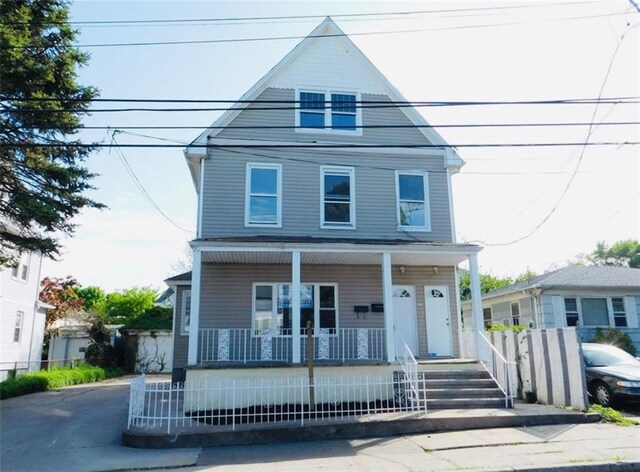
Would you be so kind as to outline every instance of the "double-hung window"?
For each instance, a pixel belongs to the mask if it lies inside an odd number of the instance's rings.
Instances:
[[[190,322],[191,310],[191,290],[187,290],[182,293],[181,321],[180,329],[181,335],[188,335],[189,333]]]
[[[577,302],[577,298],[564,298],[565,310],[567,327],[577,326],[579,320],[579,315]]]
[[[20,260],[17,265],[13,266],[11,273],[12,278],[22,281],[26,281],[28,277],[29,269],[30,255],[27,253],[22,254]]]
[[[396,175],[397,205],[398,230],[423,231],[430,231],[430,219],[428,197],[428,174],[425,172],[411,172],[397,171]]]
[[[338,228],[355,229],[355,200],[354,169],[345,167],[321,167],[321,228]]]
[[[259,335],[267,329],[280,335],[291,335],[293,327],[291,305],[291,283],[255,283],[253,291],[253,329],[254,335]],[[337,292],[337,285],[330,283],[312,283],[300,285],[300,324],[299,328],[302,332],[310,321],[312,328],[320,327],[329,330],[329,334],[336,334],[338,317]]]
[[[281,165],[277,164],[267,164],[247,163],[246,188],[245,213],[245,226],[272,227],[281,227],[282,199],[282,172]]]
[[[626,314],[624,304],[624,298],[620,297],[612,297],[611,300],[613,317],[614,325],[617,327],[626,327],[627,323]]]
[[[21,341],[21,337],[22,329],[24,318],[24,312],[22,311],[17,311],[16,314],[14,332],[13,341],[14,343],[18,343]]]
[[[325,90],[302,90],[298,92],[299,106],[297,117],[297,124],[302,131],[317,130],[328,132],[337,132],[361,133],[360,122],[361,110],[357,105],[359,93]]]
[[[516,326],[521,324],[520,323],[520,311],[519,302],[512,302],[510,305],[511,317],[512,325]]]
[[[579,324],[588,327],[604,327],[608,326],[627,327],[627,321],[625,308],[624,297],[565,297],[564,301],[567,326],[575,326]]]

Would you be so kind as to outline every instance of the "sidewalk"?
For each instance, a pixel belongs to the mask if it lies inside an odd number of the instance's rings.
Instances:
[[[436,471],[469,470],[497,471],[572,470],[580,471],[599,470],[631,471],[640,470],[640,427],[623,427],[607,424],[579,424],[476,430],[360,440],[329,440],[292,444],[217,447],[203,449],[196,466],[185,470],[200,471],[210,470],[223,471],[311,471],[315,470],[336,471]]]

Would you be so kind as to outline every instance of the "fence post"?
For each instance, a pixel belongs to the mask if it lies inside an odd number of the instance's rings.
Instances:
[[[167,418],[168,422],[167,429],[167,434],[170,434],[171,418],[171,409],[172,395],[173,385],[170,381],[169,385],[169,389],[168,408]]]
[[[236,400],[236,380],[234,377],[233,381],[232,398],[232,430],[236,431],[235,430],[235,414],[236,406],[235,408]]]
[[[304,426],[304,377],[300,377],[300,390],[301,398],[300,396],[301,412],[301,426]]]

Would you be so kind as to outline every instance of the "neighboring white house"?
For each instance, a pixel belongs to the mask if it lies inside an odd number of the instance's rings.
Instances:
[[[19,371],[32,370],[39,370],[42,352],[46,313],[46,309],[51,307],[39,301],[39,285],[41,277],[42,257],[39,253],[23,253],[18,264],[14,267],[0,270],[0,380],[6,379],[9,371],[15,369]]]
[[[517,324],[539,328],[555,328],[580,326],[583,340],[592,339],[596,327],[606,328],[614,327],[629,334],[640,351],[640,332],[638,316],[640,312],[640,269],[619,267],[568,267],[513,284],[507,287],[489,292],[482,297],[482,304],[485,323],[485,327],[495,324],[513,325]],[[464,302],[463,307],[463,322],[468,326],[471,321],[470,302]]]

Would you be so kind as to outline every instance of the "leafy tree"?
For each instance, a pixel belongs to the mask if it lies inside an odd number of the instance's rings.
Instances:
[[[82,126],[82,117],[86,115],[92,99],[98,95],[97,89],[77,84],[77,70],[88,62],[89,56],[72,46],[78,34],[68,23],[68,3],[64,0],[9,0],[0,2],[0,153],[0,266],[13,265],[23,251],[36,251],[53,258],[59,255],[60,245],[53,232],[72,234],[75,227],[69,220],[86,207],[102,208],[102,205],[84,196],[84,191],[93,188],[89,181],[94,177],[82,163],[92,150],[91,144],[85,148],[75,135]]]
[[[94,286],[80,287],[82,286],[76,286],[72,288],[81,300],[82,298],[84,309],[88,311],[93,312],[99,315],[104,315],[106,308],[106,294],[100,287]]]
[[[108,294],[105,301],[105,313],[108,321],[113,322],[124,322],[136,318],[144,313],[153,306],[158,293],[153,289],[149,287],[133,287],[128,289]]]
[[[115,355],[113,346],[111,344],[111,334],[105,325],[102,319],[96,316],[93,316],[87,319],[90,323],[88,330],[88,334],[91,339],[86,351],[85,358],[90,365],[105,367],[115,367]]]
[[[481,286],[480,290],[482,295],[490,291],[505,287],[513,283],[513,279],[509,277],[500,278],[489,274],[480,274],[480,284]],[[470,284],[470,275],[468,272],[461,275],[460,280],[460,296],[462,300],[468,300],[472,298]]]
[[[41,290],[39,296],[41,301],[55,307],[47,311],[45,329],[49,333],[53,332],[55,322],[61,319],[65,318],[82,310],[83,306],[83,300],[79,298],[74,289],[78,284],[75,278],[68,276],[65,278],[44,278],[41,283]]]
[[[637,240],[621,240],[609,247],[603,242],[598,242],[595,250],[587,257],[588,261],[597,266],[618,266],[636,268],[640,268],[640,242]]]

